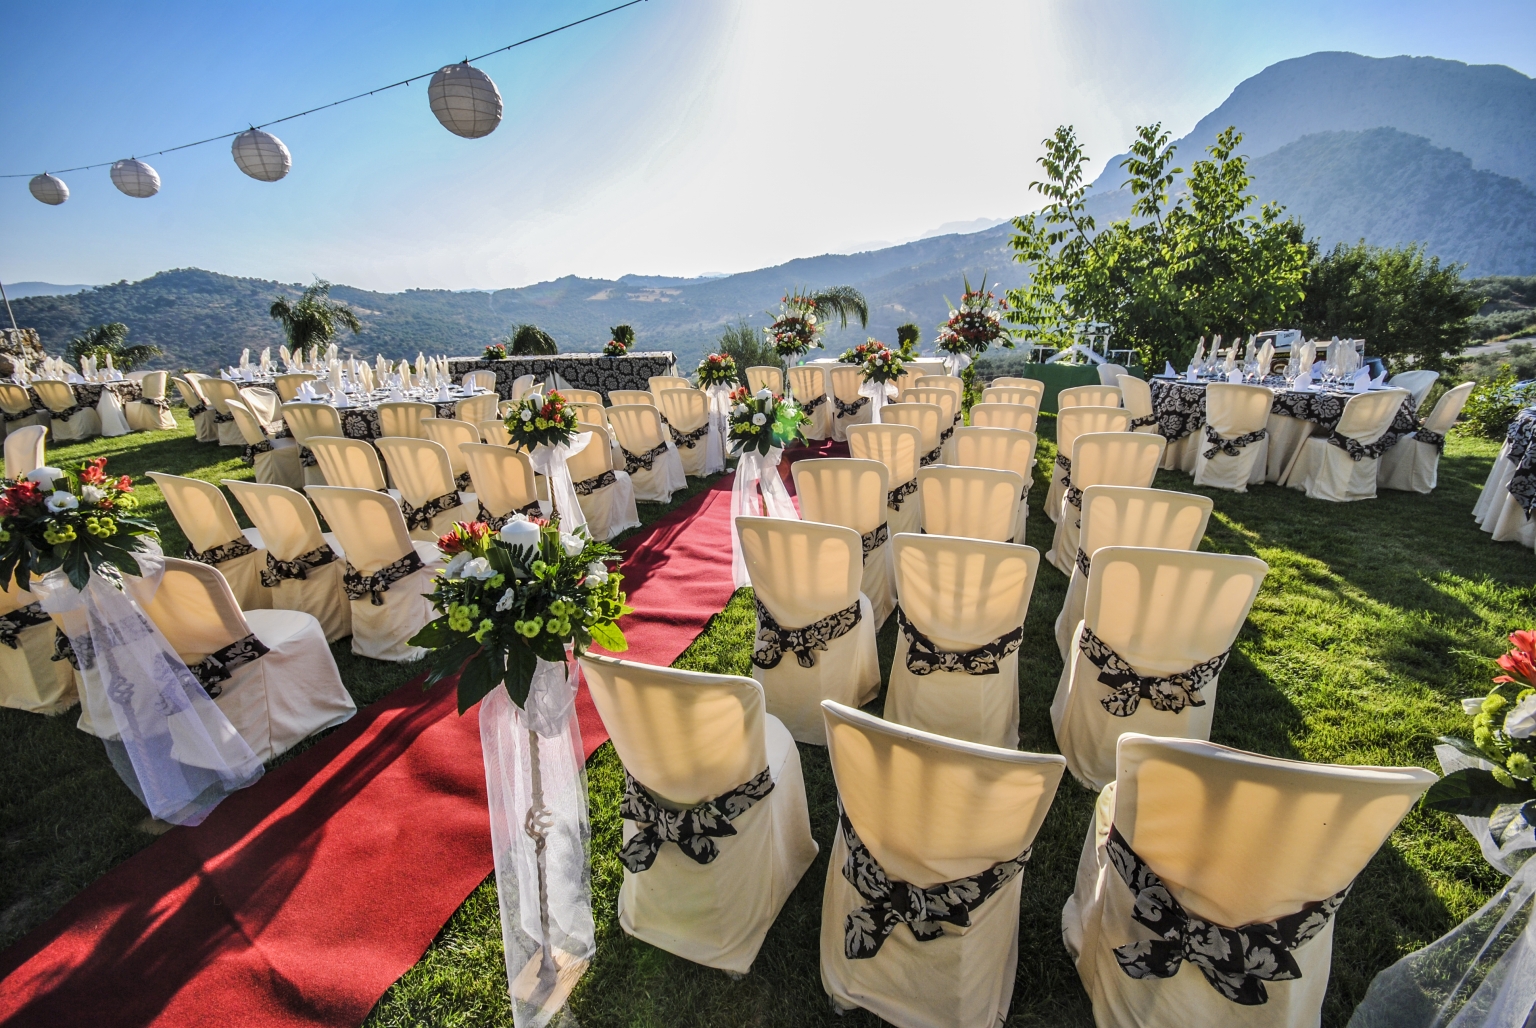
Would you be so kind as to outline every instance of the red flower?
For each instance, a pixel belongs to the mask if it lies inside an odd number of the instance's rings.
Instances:
[[[107,462],[107,458],[103,457],[86,462],[79,470],[79,477],[82,484],[103,485],[107,481],[104,469]]]
[[[31,507],[40,506],[45,502],[46,497],[36,483],[30,480],[24,480],[8,488],[0,497],[0,516],[11,516]]]
[[[465,541],[455,529],[441,536],[436,543],[440,552],[449,557],[459,554],[465,549]]]
[[[1536,632],[1530,631],[1512,633],[1509,638],[1514,648],[1497,659],[1499,666],[1531,683],[1536,685],[1536,662],[1532,659],[1536,651]],[[1506,676],[1500,676],[1495,682],[1506,682],[1515,680]]]
[[[130,475],[123,475],[118,480],[117,485],[117,489],[122,492],[129,492],[133,489]]]

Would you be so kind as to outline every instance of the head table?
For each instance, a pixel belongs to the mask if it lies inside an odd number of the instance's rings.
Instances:
[[[533,357],[513,357],[502,360],[488,360],[480,358],[449,358],[449,371],[456,379],[471,371],[488,370],[495,374],[498,394],[504,399],[511,399],[513,383],[522,376],[531,375],[542,384],[557,388],[566,387],[593,390],[600,393],[606,402],[610,390],[647,390],[650,377],[676,374],[676,357],[671,351],[633,352],[622,357],[610,357],[597,353],[572,353]]]

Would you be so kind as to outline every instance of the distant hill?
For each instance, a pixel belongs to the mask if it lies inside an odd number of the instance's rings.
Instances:
[[[80,292],[93,287],[85,284],[63,285],[43,282],[4,283],[4,290],[7,297],[14,300],[20,298],[38,295],[60,295]]]

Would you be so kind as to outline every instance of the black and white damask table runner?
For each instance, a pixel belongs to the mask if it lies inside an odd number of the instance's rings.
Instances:
[[[1205,424],[1206,385],[1154,378],[1150,383],[1154,419],[1159,431],[1171,444],[1195,432]],[[1325,434],[1332,433],[1341,419],[1345,405],[1353,394],[1330,392],[1308,392],[1293,390],[1276,390],[1271,414],[1295,418],[1317,424]],[[1412,397],[1404,401],[1388,432],[1394,443],[1397,438],[1415,431],[1419,423]]]
[[[502,399],[511,399],[513,381],[525,375],[532,375],[542,383],[552,372],[572,387],[599,391],[606,402],[610,389],[648,390],[650,377],[675,373],[675,356],[670,350],[634,353],[621,357],[609,357],[594,353],[577,353],[535,357],[514,357],[503,360],[487,360],[480,358],[449,358],[449,370],[456,380],[470,371],[489,370],[496,374],[497,390]]]

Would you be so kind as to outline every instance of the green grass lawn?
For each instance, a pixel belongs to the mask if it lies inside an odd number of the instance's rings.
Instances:
[[[1504,651],[1506,634],[1536,621],[1536,555],[1513,544],[1494,544],[1469,516],[1498,444],[1451,437],[1434,495],[1385,493],[1374,503],[1326,504],[1268,485],[1242,496],[1212,491],[1216,507],[1202,549],[1262,557],[1271,571],[1223,673],[1212,740],[1276,756],[1341,763],[1437,766],[1431,751],[1436,735],[1470,730],[1455,700],[1484,690],[1490,674],[1485,659]],[[817,949],[820,902],[835,819],[834,788],[824,748],[800,746],[815,836],[823,851],[777,918],[751,974],[737,981],[628,938],[617,925],[620,766],[609,744],[589,764],[598,956],[571,1000],[577,1019],[586,1026],[874,1025],[878,1020],[860,1011],[835,1019],[820,986]],[[108,767],[98,742],[73,729],[73,714],[52,719],[0,710],[0,834],[0,945],[12,942],[105,870],[151,841],[138,827],[145,815]],[[1338,917],[1324,1025],[1343,1025],[1377,970],[1440,935],[1474,910],[1502,882],[1454,818],[1414,812],[1365,870]],[[1037,839],[1026,875],[1020,926],[1019,971],[1008,1025],[1090,1025],[1091,1011],[1060,940],[1060,910],[1070,891],[1094,796],[1067,778]],[[369,1018],[369,1026],[511,1025],[493,882],[487,880],[452,918],[420,962],[387,992]],[[1062,666],[1051,631],[1067,579],[1042,565],[1020,649],[1021,748],[1055,752],[1047,710]],[[182,431],[95,442],[55,452],[54,462],[105,454],[120,473],[165,470],[212,479],[249,475],[233,453],[190,440]],[[750,599],[743,591],[676,662],[690,669],[747,674],[754,626]],[[379,698],[418,670],[352,658],[345,642],[334,648],[343,679],[360,704]],[[167,553],[184,545],[154,487],[138,490],[146,510],[165,525]],[[1038,475],[1029,539],[1043,554],[1053,526],[1039,509],[1047,479]],[[888,669],[894,647],[894,619],[880,632],[882,667]],[[1163,473],[1157,486],[1194,492],[1187,475]],[[1054,458],[1048,417],[1042,425],[1041,468]],[[642,520],[653,520],[663,509],[642,504]]]

